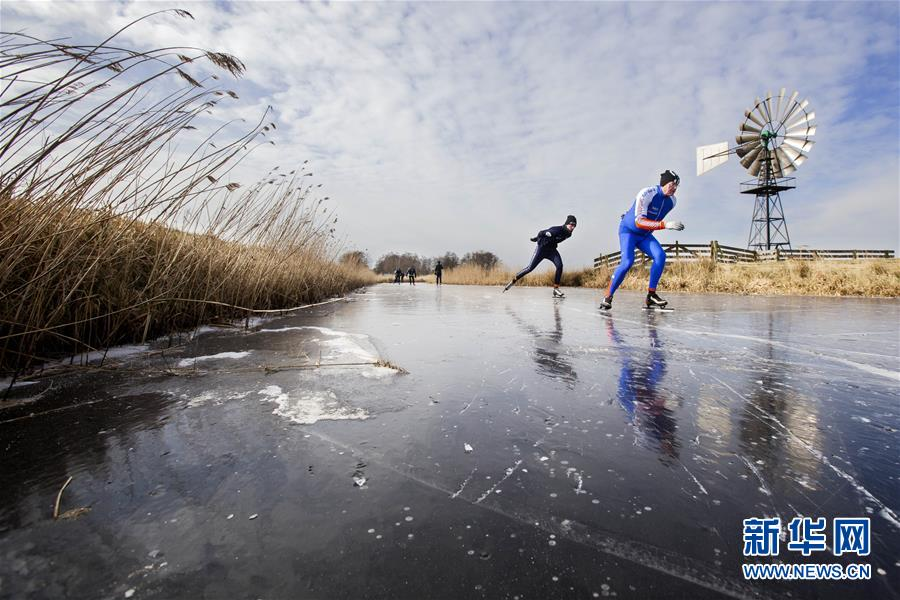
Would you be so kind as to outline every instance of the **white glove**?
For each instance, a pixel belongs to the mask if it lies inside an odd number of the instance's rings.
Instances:
[[[664,225],[666,229],[680,231],[684,229],[683,223],[679,221],[664,221]]]

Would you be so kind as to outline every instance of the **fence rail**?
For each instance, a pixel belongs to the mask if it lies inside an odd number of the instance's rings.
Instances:
[[[714,240],[707,244],[682,244],[677,241],[671,244],[663,244],[667,262],[694,262],[704,259],[710,259],[718,263],[733,263],[771,261],[792,259],[797,260],[850,260],[895,258],[895,250],[861,250],[843,249],[839,250],[795,249],[752,250],[722,245]],[[594,259],[594,269],[605,267],[610,268],[618,266],[621,262],[621,251],[603,255]],[[640,265],[652,260],[637,249],[635,250],[635,262]]]

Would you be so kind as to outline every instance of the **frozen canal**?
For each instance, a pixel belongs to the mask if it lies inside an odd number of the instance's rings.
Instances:
[[[161,355],[123,358],[87,374],[52,378],[16,389],[0,413],[0,598],[501,598],[686,597],[897,598],[900,587],[900,347],[900,302],[886,300],[669,295],[675,313],[655,314],[640,310],[641,295],[620,292],[612,316],[599,313],[597,291],[570,290],[568,299],[553,301],[548,289],[515,288],[502,296],[499,288],[384,284],[351,298],[239,330],[215,329]],[[871,579],[865,581],[753,583],[742,578],[741,563],[771,563],[772,559],[743,558],[742,519],[780,517],[784,526],[797,515],[828,519],[828,548],[805,558],[781,539],[781,563],[871,564]],[[831,524],[836,517],[870,517],[871,553],[833,556]],[[70,475],[58,511],[69,518],[52,520],[57,492]]]

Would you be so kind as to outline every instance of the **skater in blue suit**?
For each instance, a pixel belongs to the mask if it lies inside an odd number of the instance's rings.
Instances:
[[[679,176],[669,169],[660,175],[660,185],[642,189],[637,195],[629,210],[623,215],[619,228],[621,262],[611,278],[608,293],[599,306],[608,311],[612,306],[613,295],[633,265],[635,247],[652,259],[646,304],[647,308],[664,308],[668,303],[656,294],[657,285],[664,269],[666,256],[665,251],[653,235],[654,231],[662,229],[683,230],[685,226],[679,221],[663,220],[676,205],[675,192],[680,182]]]

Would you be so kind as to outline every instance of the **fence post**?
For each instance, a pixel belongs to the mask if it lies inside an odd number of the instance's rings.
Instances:
[[[775,251],[775,258],[776,262],[780,261],[781,260],[780,253],[780,247],[778,246],[776,246]]]
[[[675,246],[675,250],[676,262],[678,262],[679,258],[679,245],[677,240],[676,239]]]
[[[718,244],[716,240],[712,240],[710,243],[710,252],[713,263],[716,263],[718,259]]]

